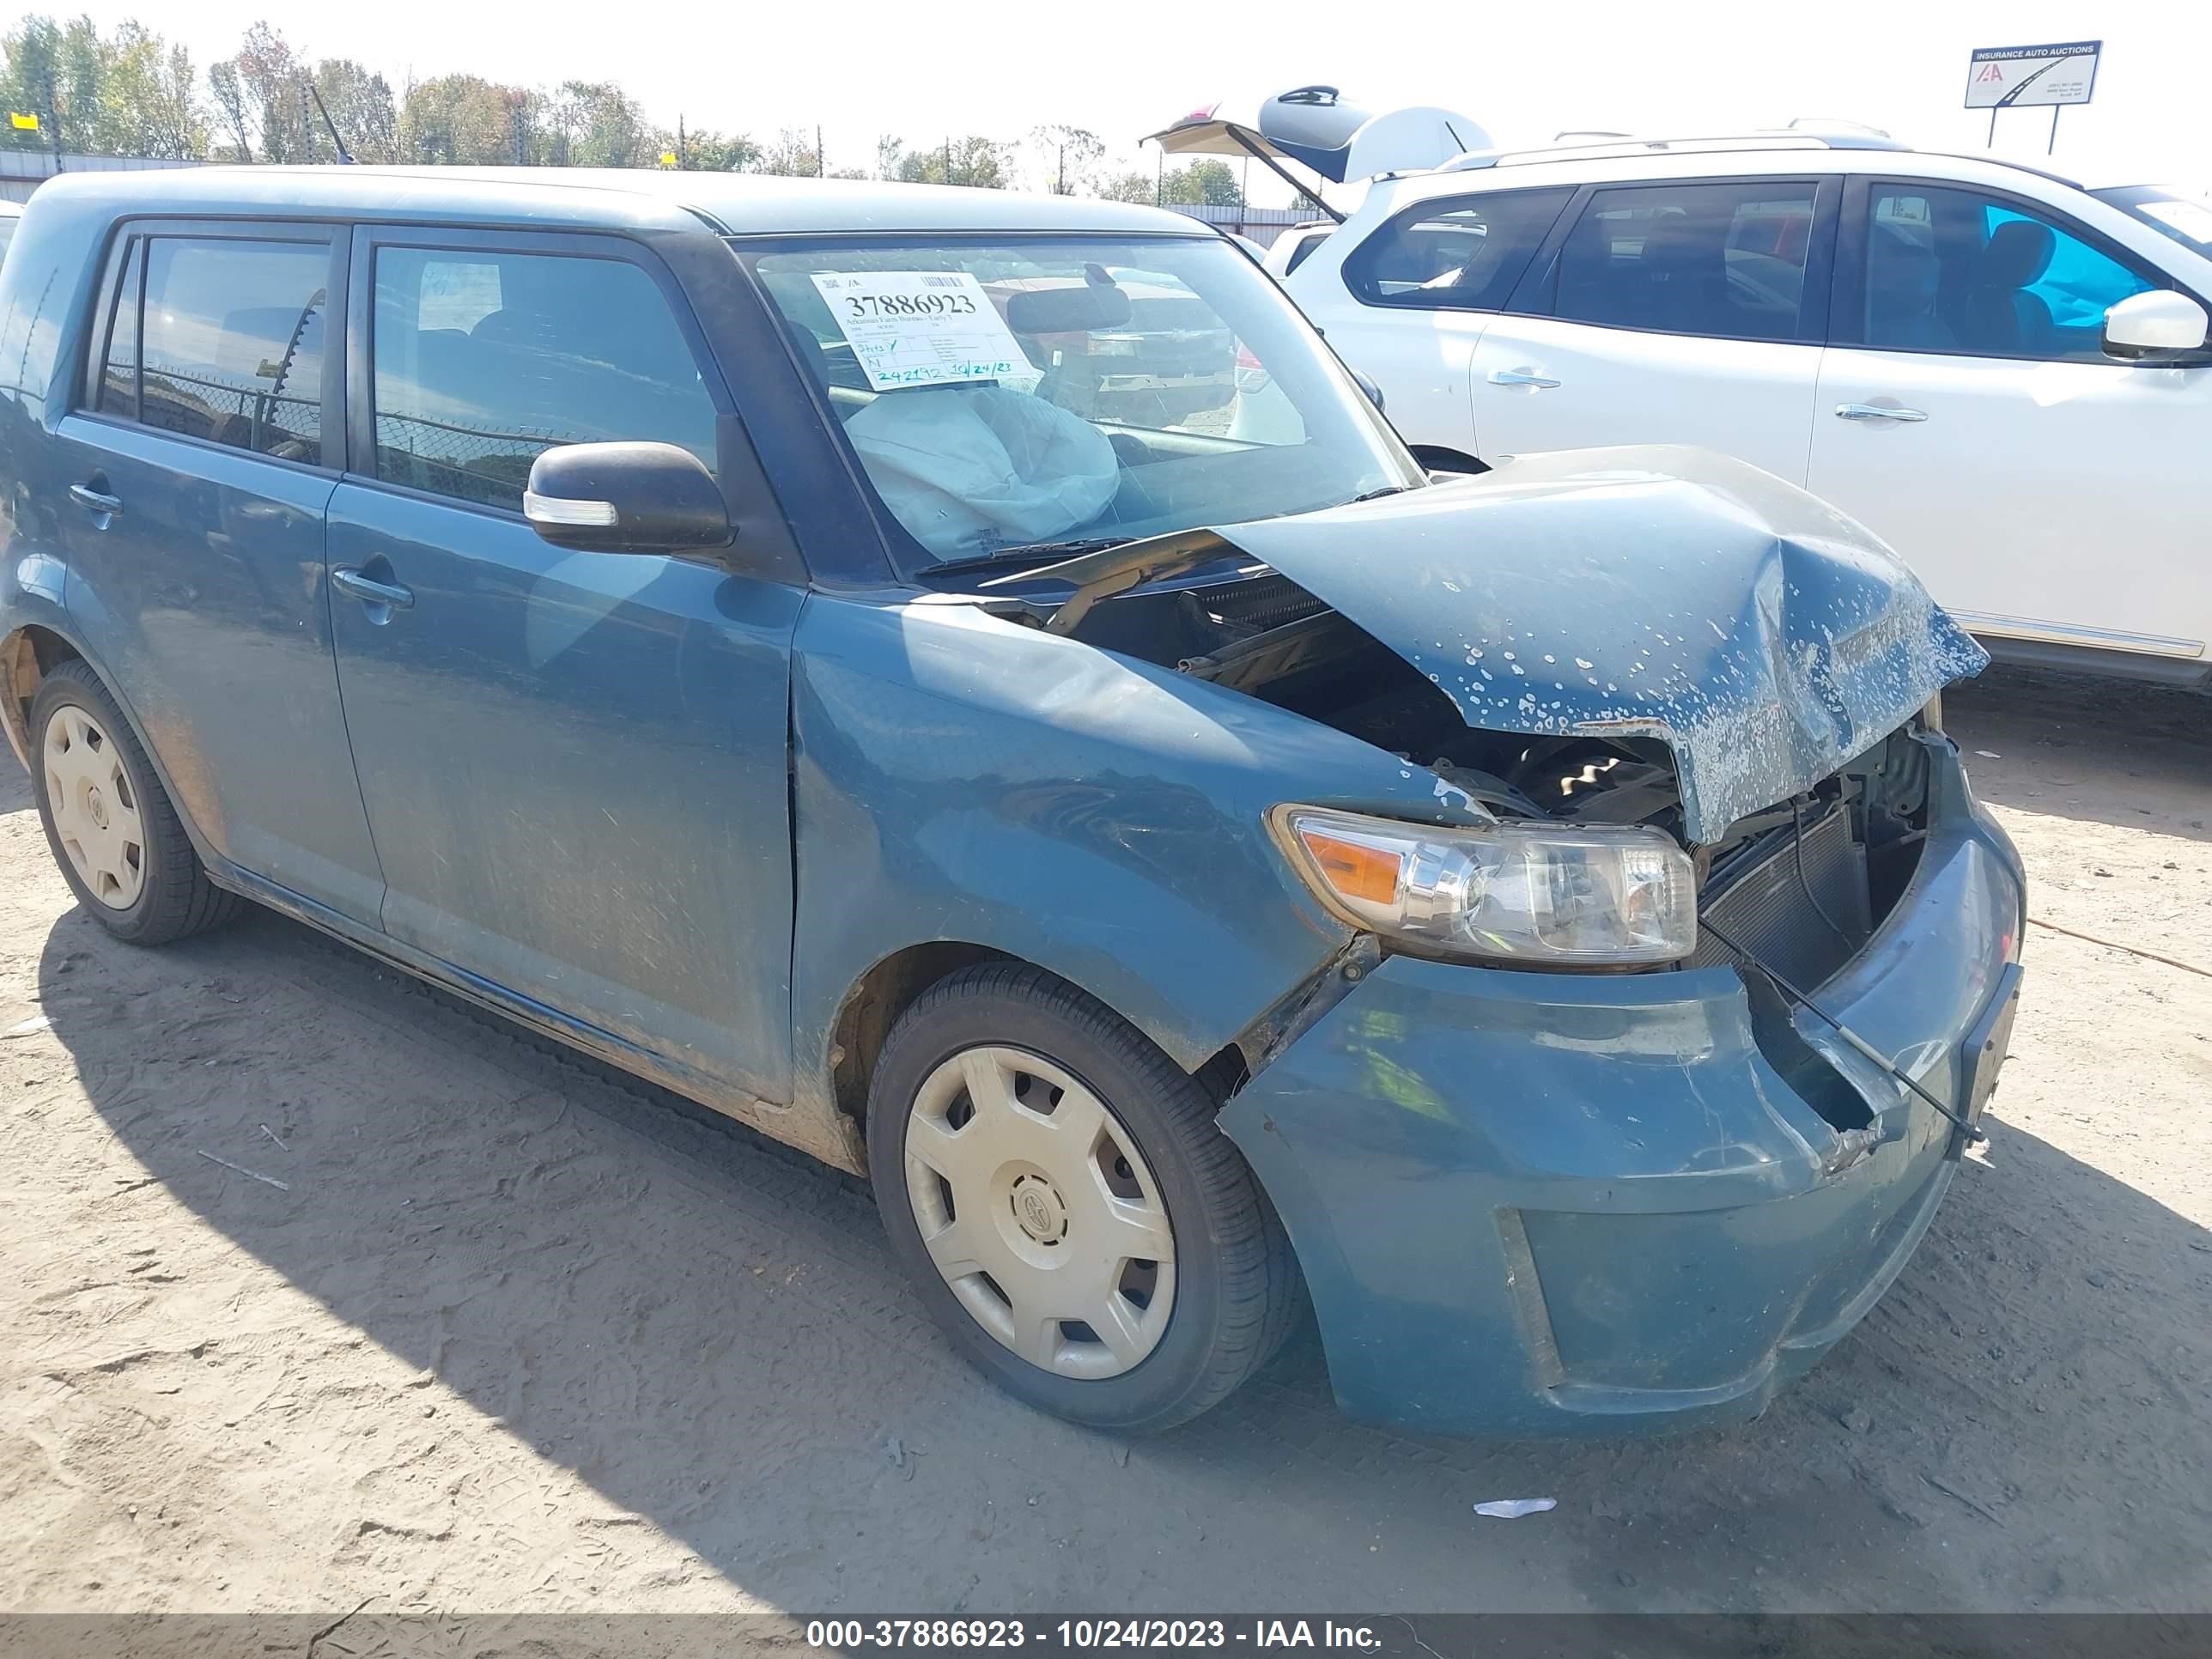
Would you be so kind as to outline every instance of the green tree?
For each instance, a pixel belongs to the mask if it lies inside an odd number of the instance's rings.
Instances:
[[[1206,160],[1189,163],[1165,173],[1162,187],[1162,201],[1170,206],[1242,206],[1243,198],[1234,170],[1224,161]]]
[[[814,133],[799,128],[784,128],[774,140],[760,149],[755,170],[769,174],[786,177],[812,178],[820,176],[822,155],[819,142]]]
[[[1150,171],[1133,169],[1103,179],[1099,182],[1097,193],[1103,199],[1151,204],[1158,200],[1158,179],[1157,173]]]
[[[571,81],[562,83],[547,100],[548,140],[536,158],[541,164],[620,167],[654,166],[664,149],[675,148],[669,137],[649,125],[637,103],[614,83]]]
[[[1094,131],[1054,123],[1033,128],[1023,144],[1033,165],[1033,173],[1048,192],[1060,195],[1082,194],[1093,182],[1106,154],[1106,145]]]
[[[448,75],[411,85],[406,89],[398,117],[398,151],[403,159],[413,162],[434,164],[495,165],[514,161],[518,123],[527,116],[513,95],[517,90],[471,75]]]
[[[308,161],[314,156],[316,121],[306,91],[308,67],[278,30],[264,21],[254,24],[246,32],[236,55],[210,66],[210,82],[223,121],[241,159],[276,163]]]
[[[97,33],[88,18],[78,18],[64,27],[46,15],[29,15],[0,43],[7,61],[6,88],[10,110],[38,117],[40,131],[17,135],[11,125],[9,131],[17,143],[36,149],[90,150],[99,141],[101,56]]]
[[[393,162],[399,157],[398,109],[392,88],[385,77],[349,59],[325,59],[314,67],[313,85],[346,148],[356,161],[365,164]],[[310,155],[316,160],[336,161],[336,152],[320,115],[313,115]]]
[[[752,170],[759,164],[763,148],[748,136],[741,134],[726,136],[709,131],[688,132],[684,140],[680,164],[688,170],[732,172]],[[676,148],[672,140],[666,148]]]
[[[126,21],[103,37],[88,17],[79,17],[64,24],[35,14],[26,17],[0,41],[0,94],[11,110],[39,117],[36,133],[5,129],[17,145],[100,155],[189,156],[204,153],[206,133],[190,54],[136,21]]]
[[[197,158],[207,153],[208,131],[190,52],[181,45],[173,45],[135,21],[125,21],[107,44],[100,90],[100,129],[115,154],[176,159]]]
[[[1000,189],[1010,187],[1010,155],[1008,147],[985,137],[973,135],[906,153],[899,163],[898,178],[906,182],[946,184],[971,187]]]

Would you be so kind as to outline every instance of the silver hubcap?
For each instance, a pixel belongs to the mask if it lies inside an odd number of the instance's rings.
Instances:
[[[141,817],[118,752],[100,724],[83,709],[65,703],[56,709],[46,729],[43,749],[49,804],[58,840],[82,881],[103,906],[127,910],[139,897],[144,881],[144,839]]]
[[[1091,1379],[1115,1376],[1139,1364],[1158,1343],[1171,1310],[1175,1286],[1174,1236],[1156,1182],[1126,1130],[1092,1092],[1052,1063],[1016,1049],[993,1047],[969,1049],[940,1065],[925,1082],[911,1109],[906,1139],[906,1179],[912,1210],[932,1261],[971,1316],[1000,1342],[1030,1363],[1066,1376]]]

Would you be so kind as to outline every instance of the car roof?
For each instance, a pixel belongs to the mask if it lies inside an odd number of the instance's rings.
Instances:
[[[1431,170],[1377,181],[1401,185],[1396,196],[1402,201],[1432,195],[1483,192],[1545,184],[1773,174],[1783,175],[1868,173],[1949,179],[1999,185],[2029,177],[2075,191],[2082,187],[2069,177],[1996,156],[1923,151],[1890,143],[1840,143],[1752,137],[1613,144],[1474,155]]]
[[[1127,204],[967,187],[773,177],[726,173],[586,168],[330,166],[224,166],[158,170],[64,173],[42,186],[85,203],[103,203],[135,215],[211,217],[264,214],[573,228],[707,229],[731,234],[797,234],[849,232],[1053,232],[1212,237],[1212,227],[1164,210]]]

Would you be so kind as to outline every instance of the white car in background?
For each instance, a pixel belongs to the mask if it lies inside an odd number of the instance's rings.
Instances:
[[[1268,264],[1340,355],[1380,385],[1393,423],[1431,467],[1468,471],[1504,453],[1656,441],[1704,446],[1747,459],[1825,498],[1894,544],[1945,605],[2002,658],[2192,684],[2212,681],[2212,358],[2205,348],[2212,280],[2212,207],[2191,191],[2142,185],[2094,189],[1995,159],[1916,153],[1869,131],[1815,136],[1796,131],[1732,138],[1644,141],[1465,155],[1437,168],[1378,178],[1340,228],[1285,234]]]

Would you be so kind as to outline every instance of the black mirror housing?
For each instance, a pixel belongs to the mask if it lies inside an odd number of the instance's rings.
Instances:
[[[729,545],[733,532],[722,491],[708,468],[690,453],[671,443],[627,441],[563,445],[540,453],[532,465],[523,502],[524,517],[541,538],[555,545],[576,550],[617,553],[661,554],[714,550]]]
[[[1358,387],[1378,412],[1384,410],[1384,394],[1378,383],[1361,370],[1346,367]]]

